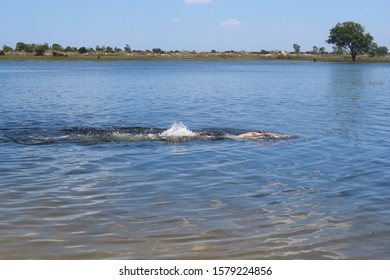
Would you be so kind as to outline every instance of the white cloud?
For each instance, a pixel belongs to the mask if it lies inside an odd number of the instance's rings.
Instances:
[[[241,21],[237,19],[233,18],[232,18],[230,19],[229,19],[221,23],[221,26],[225,27],[226,25],[226,27],[229,26],[237,26],[241,25]]]
[[[187,4],[208,4],[212,2],[212,0],[185,0],[183,1]]]

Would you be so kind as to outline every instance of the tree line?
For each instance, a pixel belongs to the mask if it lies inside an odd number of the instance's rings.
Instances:
[[[369,33],[365,33],[365,28],[360,24],[349,20],[348,22],[338,23],[330,30],[329,37],[325,42],[329,44],[333,44],[333,53],[340,54],[349,53],[353,61],[355,61],[358,55],[367,54],[373,56],[383,56],[388,54],[388,48],[385,46],[378,46],[374,41],[374,37]],[[128,43],[126,44],[123,49],[116,47],[113,48],[109,46],[97,46],[93,48],[82,47],[78,48],[69,46],[63,48],[60,44],[54,43],[50,47],[48,43],[40,44],[29,44],[22,42],[18,42],[13,50],[11,46],[4,45],[0,55],[4,55],[5,53],[14,51],[21,52],[34,53],[38,56],[43,56],[47,50],[51,50],[54,57],[55,56],[62,56],[68,52],[78,52],[79,54],[92,53],[97,52],[100,56],[100,53],[115,53],[124,51],[128,53],[132,51]],[[306,53],[317,54],[325,54],[327,53],[324,47],[313,46],[313,50]],[[301,48],[299,44],[293,44],[294,53],[301,53]],[[155,48],[151,51],[158,54],[166,53],[159,48]],[[271,53],[263,50],[259,53]],[[216,52],[213,49],[211,53]]]
[[[112,53],[125,51],[128,52],[132,52],[130,47],[127,43],[123,49],[116,47],[113,48],[109,46],[99,46],[99,45],[94,48],[90,47],[89,48],[85,47],[78,47],[80,48],[70,46],[64,47],[57,43],[52,44],[50,47],[48,43],[40,44],[31,44],[23,42],[17,42],[15,48],[5,45],[4,44],[2,52],[10,52],[15,51],[19,52],[34,53],[38,56],[43,56],[47,50],[51,50],[53,53],[53,55],[58,55],[64,52],[77,52],[83,54],[90,52],[97,52]]]

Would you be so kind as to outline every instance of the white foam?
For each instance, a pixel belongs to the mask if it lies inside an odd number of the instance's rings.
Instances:
[[[186,127],[183,123],[179,122],[180,123],[173,123],[171,127],[160,134],[160,136],[167,137],[195,137],[197,134]]]

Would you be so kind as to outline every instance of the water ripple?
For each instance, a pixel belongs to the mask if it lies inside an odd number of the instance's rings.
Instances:
[[[390,230],[389,213],[390,152],[388,119],[389,115],[389,67],[385,65],[347,64],[267,61],[263,62],[129,62],[111,63],[79,62],[25,63],[5,62],[0,65],[0,97],[0,258],[7,259],[381,259],[389,259]],[[289,140],[263,139],[240,140],[232,136],[252,130],[274,131],[296,136]],[[183,121],[188,127],[179,124],[171,125],[175,121]]]

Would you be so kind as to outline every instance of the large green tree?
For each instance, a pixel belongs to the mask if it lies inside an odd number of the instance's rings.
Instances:
[[[351,21],[341,23],[337,23],[335,27],[330,30],[330,34],[328,39],[326,42],[330,44],[334,44],[338,48],[344,49],[349,52],[354,62],[358,54],[365,54],[369,52],[373,45],[373,36],[370,35],[370,33],[365,33],[365,28],[361,24]]]

